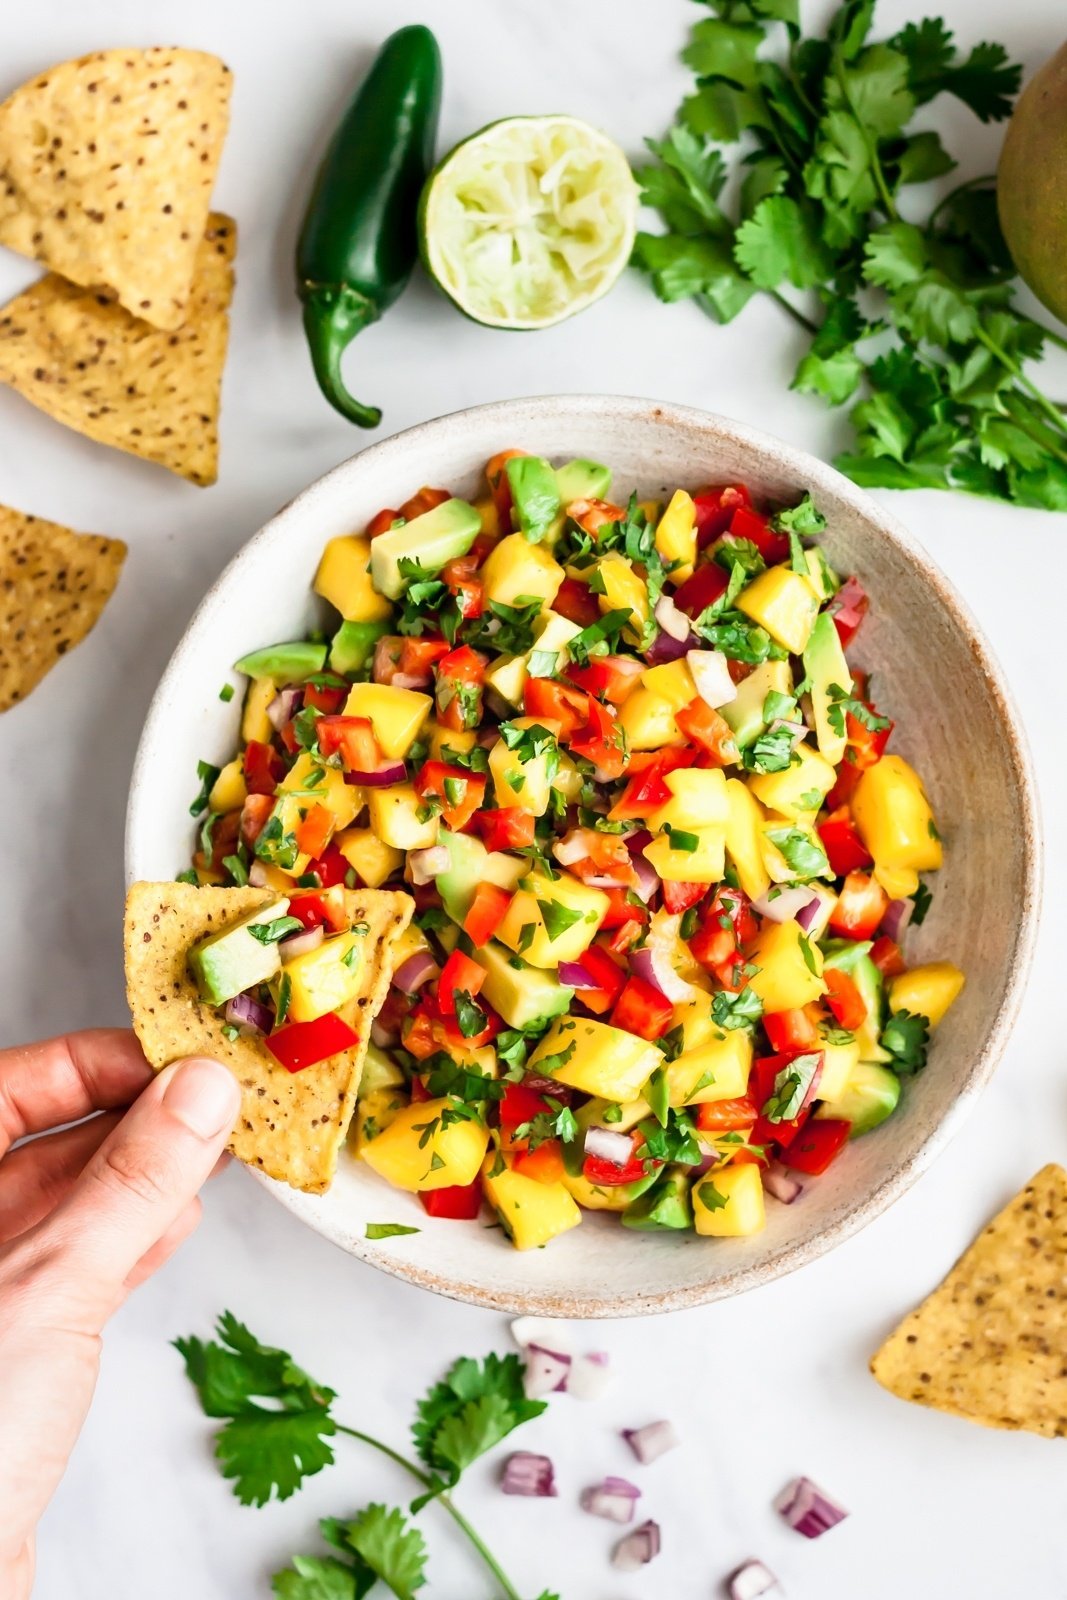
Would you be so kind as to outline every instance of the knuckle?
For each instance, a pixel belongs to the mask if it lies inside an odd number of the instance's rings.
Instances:
[[[118,1139],[103,1148],[101,1155],[101,1178],[110,1188],[133,1195],[138,1201],[151,1205],[173,1194],[177,1186],[178,1169],[173,1154],[164,1147],[154,1143]]]

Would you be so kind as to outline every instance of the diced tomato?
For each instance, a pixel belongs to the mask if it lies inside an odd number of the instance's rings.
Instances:
[[[846,647],[850,644],[869,609],[869,598],[856,577],[849,577],[832,600],[830,610],[842,646]]]
[[[600,891],[608,897],[608,909],[601,923],[601,929],[608,930],[622,927],[626,922],[635,921],[640,927],[648,918],[647,909],[642,906],[634,905],[628,897],[627,889],[619,887],[613,887]]]
[[[717,923],[721,926],[725,918],[731,923],[738,946],[743,946],[754,937],[758,930],[749,899],[741,889],[725,885],[717,889],[712,899],[705,907],[702,913],[702,923],[706,926]]]
[[[457,831],[465,827],[481,804],[486,788],[486,777],[465,768],[451,766],[443,761],[431,760],[425,763],[414,780],[415,791],[422,797],[432,797],[440,801],[442,819],[450,829]]]
[[[721,714],[700,698],[697,697],[675,713],[675,720],[682,733],[712,757],[715,765],[724,766],[738,760],[738,749],[733,731]]]
[[[836,770],[836,780],[834,786],[826,797],[825,804],[828,809],[835,810],[850,804],[861,775],[860,769],[847,756]]]
[[[583,628],[587,627],[598,621],[601,613],[597,596],[590,589],[587,584],[578,579],[566,576],[552,601],[552,610]]]
[[[569,746],[572,754],[592,762],[607,779],[620,778],[626,767],[626,755],[622,733],[612,712],[594,698],[587,697],[588,723],[569,738]]]
[[[822,1071],[822,1052],[792,1050],[757,1059],[753,1064],[750,1088],[760,1112],[754,1131],[754,1142],[761,1144],[776,1143],[783,1147],[789,1145],[809,1117],[811,1105],[817,1095],[818,1084]],[[779,1073],[785,1070],[798,1054],[818,1054],[819,1062],[812,1076],[798,1115],[793,1120],[773,1121],[763,1114],[763,1108],[773,1096],[775,1081]]]
[[[866,873],[855,871],[847,875],[829,919],[829,927],[837,936],[857,940],[864,940],[873,937],[884,916],[889,904],[888,896],[873,877]]]
[[[239,828],[240,836],[249,847],[254,845],[274,808],[274,800],[272,795],[252,794],[247,795],[241,810]]]
[[[694,932],[688,942],[690,951],[696,960],[707,970],[714,973],[722,964],[737,959],[737,941],[732,927],[722,927],[714,920],[709,920]]]
[[[582,690],[552,679],[535,677],[527,677],[522,696],[526,717],[546,719],[560,723],[560,737],[567,741],[579,729],[585,727],[589,720],[590,697]]]
[[[393,524],[402,518],[399,509],[386,508],[378,512],[366,526],[365,533],[368,538],[372,539],[391,530]]]
[[[565,1172],[561,1142],[555,1138],[540,1142],[534,1149],[515,1150],[511,1157],[511,1165],[516,1172],[542,1183],[559,1183]]]
[[[483,882],[478,885],[463,925],[464,930],[476,948],[482,948],[492,939],[504,918],[513,897],[511,893],[492,883]]]
[[[759,1108],[750,1094],[740,1097],[699,1104],[694,1108],[697,1126],[700,1131],[716,1133],[747,1129],[755,1123]]]
[[[410,1086],[410,1098],[412,1103],[417,1104],[427,1102],[432,1096],[423,1078],[416,1074],[412,1078]]]
[[[590,1010],[602,1014],[610,1010],[626,983],[626,975],[605,947],[594,943],[581,957],[581,964],[596,983],[595,989],[582,988],[577,991],[577,998]]]
[[[873,730],[867,727],[847,710],[845,720],[847,742],[853,764],[861,771],[873,766],[881,759],[895,724],[890,720],[885,727]],[[874,707],[865,701],[869,711],[874,712]]]
[[[611,503],[596,499],[581,499],[569,502],[565,508],[567,515],[595,540],[601,529],[623,520],[626,514],[624,509]]]
[[[394,677],[401,671],[400,662],[401,654],[405,641],[401,636],[384,635],[376,641],[373,658],[372,673],[373,681],[380,684],[392,684]]]
[[[702,549],[727,530],[734,514],[738,509],[750,505],[749,493],[745,485],[727,485],[708,490],[694,497],[698,546]]]
[[[622,989],[611,1015],[611,1025],[648,1040],[659,1039],[672,1026],[674,1006],[659,990],[638,976],[630,976]]]
[[[480,724],[482,712],[482,684],[488,661],[486,657],[463,644],[446,655],[438,662],[436,681],[436,699],[438,719],[446,727],[456,731],[475,728]]]
[[[869,953],[871,960],[886,979],[896,977],[906,971],[906,964],[898,944],[887,935],[883,935],[876,940]]]
[[[848,806],[839,806],[816,828],[824,846],[829,863],[835,876],[845,876],[850,872],[872,866],[872,859],[858,832]]]
[[[459,949],[455,949],[449,955],[441,972],[437,987],[438,1008],[443,1016],[450,1017],[456,1014],[456,992],[463,992],[473,997],[479,993],[487,975],[485,969]]]
[[[423,1061],[427,1059],[441,1048],[441,1042],[435,1030],[435,1017],[427,1005],[427,999],[422,999],[403,1021],[402,1043],[405,1049],[418,1060]]]
[[[296,756],[301,748],[294,720],[290,718],[278,731],[278,738],[290,756]]]
[[[809,1050],[818,1044],[818,1030],[804,1009],[794,1009],[781,1012],[766,1014],[762,1017],[763,1026],[773,1051],[778,1054],[788,1054]]]
[[[312,709],[326,715],[338,712],[346,699],[348,692],[348,686],[318,685],[307,683],[304,688],[303,709]]]
[[[693,619],[725,594],[729,581],[727,572],[715,562],[706,561],[697,567],[691,576],[678,586],[673,595],[674,604]]]
[[[613,1187],[632,1183],[646,1176],[645,1162],[636,1155],[636,1151],[644,1141],[639,1134],[631,1137],[632,1153],[628,1161],[620,1165],[601,1157],[586,1155],[583,1164],[583,1175],[588,1182],[598,1187]]]
[[[682,881],[672,881],[664,880],[662,886],[664,907],[671,915],[682,913],[698,903],[708,892],[708,884]]]
[[[374,772],[383,762],[383,754],[369,718],[344,715],[327,715],[316,719],[316,734],[322,754],[327,758],[339,753],[344,770],[353,773]]]
[[[635,687],[645,667],[645,663],[635,657],[609,655],[591,658],[585,666],[570,665],[565,670],[568,679],[582,689],[606,700],[617,707],[622,705]]]
[[[445,564],[441,572],[441,577],[458,602],[459,614],[467,621],[483,614],[485,607],[483,585],[474,575],[479,564],[477,556],[469,553]]]
[[[308,870],[317,874],[323,888],[328,888],[344,883],[352,870],[349,863],[336,844],[331,843],[321,855],[310,862]]]
[[[476,1178],[471,1184],[463,1186],[450,1186],[430,1191],[420,1191],[419,1199],[426,1213],[431,1217],[460,1220],[475,1220],[479,1215],[483,1199],[481,1180]]]
[[[326,890],[293,891],[289,897],[289,914],[299,920],[304,928],[308,930],[321,926],[331,932],[346,931],[350,924],[343,888],[338,884]]]
[[[640,939],[647,914],[643,920],[639,920],[636,912],[613,929],[605,942],[606,948],[610,951],[621,956],[626,954]]]
[[[768,567],[786,561],[790,552],[788,536],[773,531],[768,520],[750,507],[740,507],[735,512],[730,522],[729,533],[734,537],[751,541],[756,546]]]
[[[528,453],[518,449],[505,449],[492,456],[486,466],[486,478],[502,528],[507,532],[511,527],[512,499],[510,485],[506,471],[507,461],[522,456]]]
[[[314,858],[321,856],[333,834],[335,823],[334,813],[327,807],[319,803],[313,803],[302,820],[297,825],[294,830],[298,850]]]
[[[310,1022],[291,1023],[264,1037],[263,1041],[270,1052],[281,1065],[293,1073],[314,1065],[358,1044],[358,1033],[335,1012],[329,1012]]]
[[[511,1130],[530,1122],[538,1115],[550,1109],[542,1094],[523,1083],[514,1083],[508,1082],[499,1104],[499,1121],[501,1128]]]
[[[285,776],[285,766],[281,756],[270,744],[251,740],[245,747],[242,764],[246,787],[250,794],[273,795],[277,786]]]
[[[406,637],[402,639],[399,660],[399,672],[407,679],[418,680],[420,687],[431,685],[433,667],[449,653],[450,647],[446,640],[435,638],[416,638]]]
[[[849,1031],[857,1031],[867,1018],[867,1006],[856,984],[848,974],[836,968],[827,967],[824,972],[824,980],[827,986],[826,1002],[839,1027]]]
[[[472,825],[480,835],[489,851],[504,851],[523,848],[533,844],[535,835],[535,818],[532,813],[518,807],[506,807],[499,809],[485,809],[476,813],[472,820]]]
[[[632,820],[647,817],[649,813],[670,800],[672,796],[664,781],[665,775],[669,772],[692,764],[693,751],[670,746],[660,751],[632,751],[627,768],[629,782],[608,815],[610,820]]]
[[[850,1122],[837,1119],[811,1119],[790,1143],[782,1158],[788,1168],[813,1175],[822,1174],[840,1153],[848,1141],[852,1126]]]
[[[423,486],[414,495],[404,502],[400,509],[400,515],[409,522],[442,504],[453,497],[448,490]]]

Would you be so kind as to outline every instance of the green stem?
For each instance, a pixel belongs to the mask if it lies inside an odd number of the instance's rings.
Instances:
[[[1020,386],[1028,392],[1041,409],[1055,425],[1060,433],[1067,432],[1067,424],[1062,414],[1052,401],[1026,376],[1018,362],[995,341],[979,323],[977,330],[977,338],[1015,377]]]
[[[879,160],[876,144],[871,138],[851,99],[835,52],[833,72],[846,106],[859,130],[867,152],[872,174],[881,199],[883,208],[890,221],[898,221],[899,217]]]
[[[959,195],[974,189],[995,183],[995,174],[984,174],[961,183],[947,193],[932,211],[927,223],[927,229],[931,230],[937,218],[944,208],[948,205]]]
[[[769,290],[770,296],[797,324],[814,337],[819,331],[818,326],[807,317],[777,290]]]
[[[425,1489],[433,1494],[436,1501],[442,1506],[465,1535],[501,1587],[505,1600],[521,1600],[520,1596],[480,1536],[446,1493],[436,1493],[436,1482],[414,1463],[374,1436],[338,1423],[337,1431],[366,1444],[391,1460],[405,1471]]]

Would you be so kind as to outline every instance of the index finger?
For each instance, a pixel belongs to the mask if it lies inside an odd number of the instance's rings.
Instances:
[[[114,1028],[77,1031],[69,1035],[0,1051],[0,1157],[17,1139],[83,1118],[96,1110],[121,1107],[130,1103],[154,1076],[132,1031]]]

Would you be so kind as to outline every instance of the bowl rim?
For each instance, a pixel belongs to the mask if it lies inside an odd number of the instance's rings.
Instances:
[[[496,1311],[575,1318],[608,1318],[652,1314],[704,1305],[779,1279],[822,1256],[866,1227],[912,1186],[950,1142],[999,1063],[1022,1004],[1033,960],[1043,889],[1043,828],[1029,740],[999,660],[968,606],[919,541],[894,514],[822,459],[749,425],[697,407],[641,397],[584,393],[517,397],[472,406],[418,423],[352,454],[292,497],[235,553],[198,603],[157,685],[146,716],[132,770],[125,826],[125,879],[132,883],[138,802],[172,684],[180,678],[199,618],[259,551],[284,539],[291,525],[301,525],[319,495],[367,459],[409,461],[425,438],[472,421],[499,426],[503,438],[513,418],[559,417],[561,408],[580,416],[707,432],[761,456],[771,456],[776,466],[805,480],[817,499],[820,488],[832,492],[898,546],[924,577],[962,634],[1003,723],[1005,755],[1019,795],[1023,856],[1023,883],[1006,987],[1000,1006],[949,1110],[921,1141],[917,1148],[849,1211],[808,1240],[786,1243],[773,1256],[706,1282],[613,1301],[597,1301],[534,1285],[520,1295],[458,1281],[376,1249],[361,1238],[318,1225],[309,1198],[248,1168],[285,1208],[343,1251],[395,1277],[445,1297]]]

